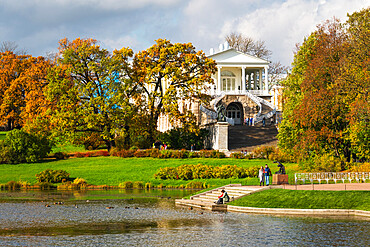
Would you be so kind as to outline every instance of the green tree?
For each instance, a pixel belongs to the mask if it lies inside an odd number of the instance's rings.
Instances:
[[[369,154],[369,111],[369,67],[370,61],[369,44],[369,8],[348,16],[350,17],[345,26],[335,19],[318,26],[318,30],[310,35],[299,49],[295,56],[292,72],[284,83],[284,98],[286,103],[283,110],[283,121],[280,126],[278,138],[280,148],[284,151],[294,155],[297,159],[310,160],[318,160],[314,157],[332,156],[348,162],[352,159],[369,160]]]
[[[350,122],[350,126],[347,132],[349,140],[352,143],[351,150],[355,158],[361,160],[370,160],[370,74],[370,7],[350,15],[346,25],[348,32],[348,42],[347,40],[348,53],[345,57],[346,62],[345,63],[343,77],[347,83],[341,94],[345,96],[343,100],[350,106],[350,113],[347,117]]]
[[[184,109],[180,109],[179,105],[180,101],[193,100],[205,101],[209,100],[204,93],[208,86],[213,83],[211,76],[216,71],[215,61],[208,59],[202,51],[196,51],[194,46],[190,43],[183,44],[179,43],[172,44],[169,40],[158,39],[154,45],[146,50],[139,52],[135,55],[133,60],[131,77],[134,87],[140,89],[142,94],[143,100],[142,113],[143,117],[142,125],[147,127],[147,136],[152,143],[156,136],[157,125],[158,119],[161,114],[167,114],[175,125],[181,123],[182,127],[191,130],[196,127],[196,122],[193,114],[190,110]]]
[[[127,48],[116,50],[112,54],[98,45],[96,40],[90,39],[82,39],[78,38],[71,42],[67,39],[60,40],[60,56],[57,67],[53,69],[49,75],[49,84],[47,90],[47,96],[50,101],[55,103],[56,107],[50,111],[54,133],[70,137],[74,140],[79,134],[94,133],[98,133],[107,146],[108,150],[114,145],[114,138],[121,130],[128,120],[130,114],[134,113],[134,106],[129,102],[130,98],[128,94],[133,92],[127,80],[128,60],[133,54],[131,49]]]

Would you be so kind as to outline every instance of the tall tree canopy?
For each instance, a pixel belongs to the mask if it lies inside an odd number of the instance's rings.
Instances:
[[[204,101],[208,99],[204,93],[208,85],[214,83],[210,76],[216,71],[215,61],[206,57],[203,51],[197,52],[192,44],[188,43],[178,43],[172,44],[169,40],[158,39],[154,45],[146,50],[137,53],[133,60],[131,77],[135,87],[139,88],[145,100],[141,101],[145,104],[142,109],[147,112],[146,122],[142,123],[148,127],[148,136],[151,141],[154,141],[158,119],[161,113],[167,114],[173,123],[180,121],[184,127],[193,127],[196,122],[192,112],[185,109],[179,109],[179,102],[188,99]]]
[[[52,112],[52,124],[56,126],[56,131],[65,135],[73,135],[77,133],[97,133],[106,144],[109,150],[114,144],[114,137],[125,124],[128,114],[132,112],[132,106],[126,93],[130,84],[125,83],[127,73],[129,56],[132,56],[132,50],[127,48],[116,50],[111,54],[106,50],[97,45],[97,41],[92,39],[82,39],[78,38],[71,42],[67,39],[61,40],[59,49],[60,53],[60,57],[58,61],[58,65],[49,76],[49,83],[47,93],[48,99],[56,104],[56,108]]]
[[[28,55],[18,55],[10,51],[7,51],[0,54],[0,120],[7,125],[7,129],[10,130],[16,127],[21,127],[32,122],[39,112],[45,110],[44,104],[45,98],[43,94],[43,90],[46,84],[46,78],[49,68],[53,65],[42,57],[35,58]]]
[[[369,160],[369,142],[369,99],[368,95],[370,88],[369,71],[370,65],[369,38],[370,26],[369,8],[349,16],[348,22],[344,26],[336,19],[326,22],[307,38],[295,55],[292,72],[284,83],[284,95],[286,102],[283,113],[283,121],[280,126],[278,138],[280,147],[285,151],[295,156],[299,159],[308,160],[318,156],[329,155],[337,157],[343,161],[358,160]]]

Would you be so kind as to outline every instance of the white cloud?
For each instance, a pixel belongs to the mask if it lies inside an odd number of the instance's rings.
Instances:
[[[273,60],[280,60],[283,64],[290,65],[293,59],[293,51],[296,43],[301,43],[305,37],[309,36],[311,32],[315,30],[317,25],[328,19],[336,17],[345,22],[347,13],[351,13],[368,6],[369,0],[354,0],[350,1],[346,0],[326,0],[317,1],[313,0],[309,1],[303,0],[288,0],[280,4],[281,3],[277,3],[257,9],[242,16],[225,21],[224,25],[220,34],[220,37],[224,36],[232,31],[236,31],[256,39],[260,39],[266,41],[267,47],[273,51]]]
[[[169,39],[173,42],[192,42],[197,49],[202,49],[206,52],[224,42],[224,36],[233,31],[237,31],[254,38],[264,40],[268,48],[272,50],[273,54],[272,60],[278,60],[287,65],[291,63],[293,55],[292,51],[298,42],[302,42],[304,37],[309,35],[320,22],[335,16],[345,21],[347,12],[352,13],[370,5],[370,0],[230,0],[192,0],[186,1],[174,0],[54,0],[0,0],[0,41],[14,41],[34,55],[44,55],[46,51],[56,50],[60,39],[66,37],[71,40],[77,37],[94,38],[100,41],[104,47],[110,50],[117,49],[128,46],[135,51],[146,49],[153,44],[155,39],[162,38]]]
[[[106,48],[111,51],[112,51],[115,49],[120,49],[124,47],[129,47],[131,48],[140,46],[140,41],[136,38],[132,36],[128,35],[125,36],[113,39],[105,39],[101,40],[101,43],[104,45],[102,46]]]

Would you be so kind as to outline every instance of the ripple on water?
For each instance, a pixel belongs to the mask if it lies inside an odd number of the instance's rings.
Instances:
[[[111,246],[124,245],[139,246],[259,246],[263,245],[272,246],[295,246],[299,245],[308,246],[369,246],[370,222],[350,219],[327,219],[296,217],[284,217],[230,213],[221,213],[205,211],[191,210],[175,207],[172,200],[138,200],[117,200],[68,202],[61,205],[53,205],[49,208],[45,208],[45,203],[39,202],[17,203],[0,203],[0,246],[76,246],[76,242],[81,246],[96,246],[100,245]],[[78,208],[74,207],[77,202]]]

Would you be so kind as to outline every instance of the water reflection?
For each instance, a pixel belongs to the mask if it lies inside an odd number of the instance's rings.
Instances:
[[[369,246],[370,222],[350,219],[340,219],[266,216],[235,213],[221,213],[193,210],[175,207],[173,198],[190,192],[156,191],[146,197],[141,193],[131,191],[127,193],[115,192],[97,191],[93,192],[78,192],[78,195],[65,192],[52,192],[53,194],[41,195],[35,192],[36,201],[14,200],[0,203],[0,246],[7,246],[259,246],[263,245],[272,246]],[[64,199],[64,203],[60,205],[51,204],[52,202]],[[45,207],[45,203],[50,203],[50,208]],[[110,198],[103,200],[98,200],[93,198]]]

